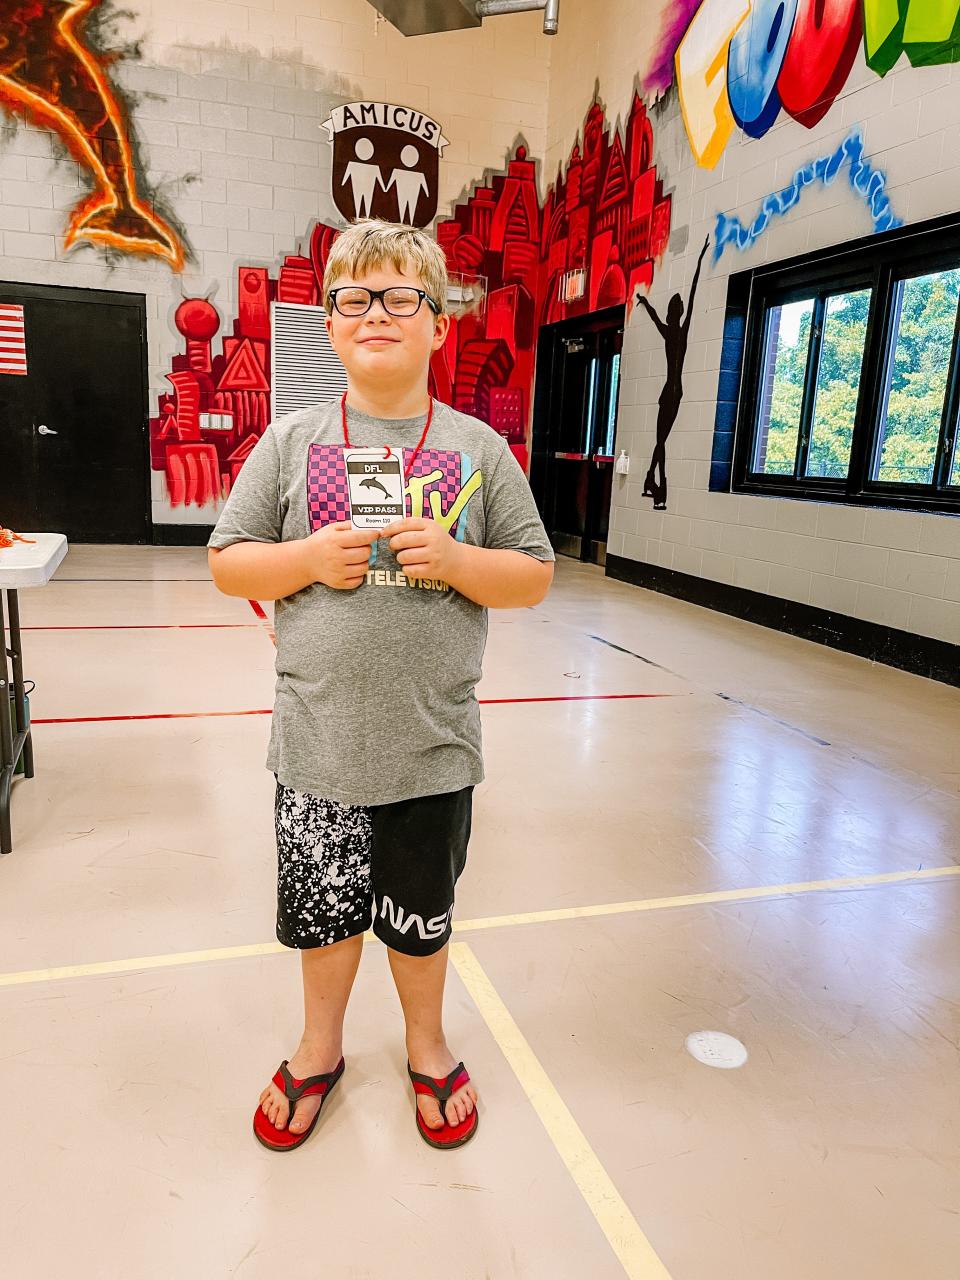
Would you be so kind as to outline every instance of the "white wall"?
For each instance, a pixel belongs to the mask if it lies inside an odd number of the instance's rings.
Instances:
[[[160,190],[186,231],[195,258],[179,276],[158,260],[121,258],[110,265],[100,250],[83,244],[65,252],[62,241],[69,214],[88,188],[78,163],[65,158],[56,136],[4,116],[0,156],[0,280],[131,291],[147,298],[151,414],[181,340],[172,323],[182,296],[210,296],[231,326],[238,264],[276,267],[285,255],[306,244],[314,220],[343,225],[329,195],[331,149],[321,125],[340,102],[365,98],[395,102],[432,114],[450,141],[441,161],[439,216],[446,216],[463,191],[490,169],[500,170],[519,135],[535,157],[544,153],[549,44],[541,35],[542,17],[535,13],[486,21],[482,28],[406,40],[364,0],[131,0],[132,17],[116,27],[122,38],[142,40],[142,61],[121,61],[112,74],[136,99],[134,125],[151,188]],[[168,509],[161,474],[154,473],[154,519],[211,523],[217,513],[211,507]]]
[[[625,334],[617,447],[632,455],[632,475],[615,481],[609,553],[761,592],[954,643],[960,643],[960,518],[709,492],[709,475],[728,275],[759,263],[779,260],[866,235],[873,229],[867,209],[842,174],[830,187],[805,189],[799,205],[770,228],[748,253],[728,246],[716,268],[708,255],[695,308],[680,414],[667,446],[670,493],[667,512],[655,512],[640,492],[655,440],[657,402],[666,369],[662,340],[641,310],[635,309]],[[649,297],[661,314],[672,292],[689,293],[697,253],[720,211],[750,221],[764,196],[785,186],[798,168],[834,150],[856,124],[862,126],[867,157],[885,173],[894,213],[907,223],[960,210],[960,65],[912,69],[905,59],[882,80],[867,68],[860,53],[841,96],[815,130],[807,130],[784,114],[765,137],[755,141],[735,131],[714,171],[698,167],[687,141],[675,92],[653,113],[656,163],[673,200],[671,251],[658,271]],[[659,24],[629,0],[604,0],[602,21],[591,4],[567,0],[552,55],[547,174],[569,152],[596,80],[610,118],[626,111],[635,76],[647,75]]]

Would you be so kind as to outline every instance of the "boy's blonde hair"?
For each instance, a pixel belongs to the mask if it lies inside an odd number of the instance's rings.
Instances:
[[[416,274],[441,315],[447,312],[448,277],[445,255],[439,244],[421,229],[377,219],[366,219],[355,222],[337,237],[330,251],[324,274],[323,287],[324,305],[329,313],[332,309],[330,292],[339,278],[348,277],[359,282],[364,276],[389,265],[399,272]]]

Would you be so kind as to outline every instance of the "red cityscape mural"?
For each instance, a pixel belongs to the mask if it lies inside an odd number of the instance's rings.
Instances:
[[[638,288],[648,288],[669,239],[672,205],[653,162],[653,131],[643,102],[636,94],[624,130],[610,127],[599,103],[594,103],[586,116],[582,135],[541,206],[536,181],[536,165],[520,145],[504,173],[493,175],[436,228],[452,273],[486,279],[485,305],[454,320],[450,337],[430,368],[434,396],[483,420],[508,440],[522,466],[527,467],[527,446],[537,335],[541,326],[615,305],[629,305]],[[312,232],[309,256],[288,255],[275,278],[263,267],[238,268],[238,312],[217,353],[213,342],[223,323],[214,305],[202,299],[188,299],[177,309],[175,322],[186,343],[167,376],[173,390],[161,396],[151,427],[152,467],[164,473],[171,506],[207,503],[227,496],[239,470],[270,420],[270,302],[318,305],[325,262],[337,230],[318,222]]]

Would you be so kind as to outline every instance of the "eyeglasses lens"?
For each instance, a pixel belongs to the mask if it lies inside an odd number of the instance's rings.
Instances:
[[[420,296],[416,289],[399,287],[385,291],[383,298],[384,309],[390,314],[396,316],[412,316],[419,310],[421,302]],[[360,316],[366,314],[371,308],[373,300],[370,290],[358,287],[338,290],[335,296],[336,308],[345,316]]]
[[[384,299],[386,308],[390,314],[401,316],[407,316],[415,314],[419,309],[421,301],[420,296],[417,291],[411,288],[396,288],[387,291]]]

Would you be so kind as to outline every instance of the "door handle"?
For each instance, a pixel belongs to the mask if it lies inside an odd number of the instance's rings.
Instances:
[[[57,431],[51,429],[45,425],[41,424],[38,428],[38,433],[41,435],[47,435],[54,436],[59,435]]]

